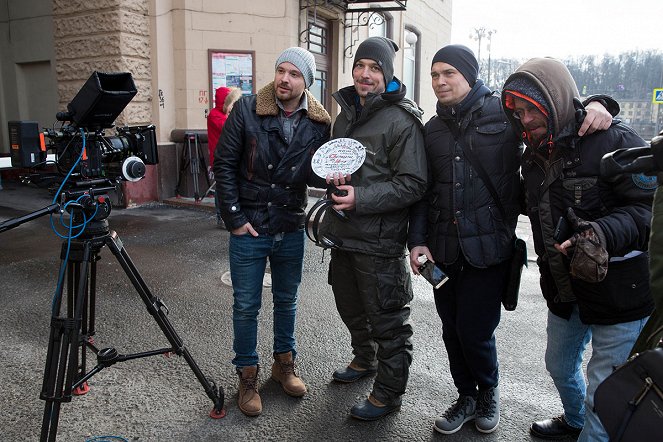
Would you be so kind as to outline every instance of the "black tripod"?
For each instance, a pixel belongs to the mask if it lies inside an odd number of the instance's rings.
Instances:
[[[212,381],[206,378],[174,329],[167,317],[168,310],[161,300],[152,294],[130,258],[116,232],[110,230],[106,218],[110,211],[110,204],[102,197],[91,197],[78,205],[82,215],[72,215],[75,223],[80,224],[85,209],[95,208],[95,218],[87,223],[80,237],[72,240],[69,247],[66,240],[62,245],[60,270],[65,276],[56,290],[44,376],[40,398],[46,401],[41,431],[41,441],[56,441],[61,402],[70,402],[73,394],[87,393],[87,380],[103,369],[116,363],[144,357],[174,353],[183,356],[214,404],[210,417],[220,418],[225,415],[223,390]],[[95,317],[97,262],[100,258],[99,253],[106,244],[114,255],[135,288],[149,312],[154,318],[172,347],[125,355],[119,354],[115,348],[97,349],[92,338],[95,333]],[[0,233],[40,216],[58,211],[60,205],[54,204],[31,214],[0,224]],[[97,364],[87,372],[87,349],[97,355]],[[66,307],[63,303],[63,286],[66,279]],[[66,313],[60,314],[66,308]]]

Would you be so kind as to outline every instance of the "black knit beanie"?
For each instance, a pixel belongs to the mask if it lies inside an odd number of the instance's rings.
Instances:
[[[448,45],[437,51],[433,58],[432,63],[441,62],[447,63],[457,69],[462,74],[469,84],[470,86],[474,86],[477,80],[479,67],[478,62],[471,49],[463,45],[453,44],[455,45]]]
[[[395,55],[399,48],[395,42],[385,37],[369,37],[360,44],[356,51],[353,65],[353,69],[359,59],[370,59],[376,61],[382,70],[385,82],[385,86],[389,84],[392,80],[394,71],[393,62]]]

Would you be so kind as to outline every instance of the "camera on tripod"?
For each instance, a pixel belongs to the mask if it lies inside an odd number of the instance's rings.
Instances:
[[[145,175],[145,165],[158,164],[155,125],[118,127],[114,135],[107,136],[104,131],[113,127],[115,120],[137,93],[131,73],[103,73],[95,71],[67,107],[67,112],[58,112],[55,118],[63,123],[59,130],[49,129],[40,130],[36,121],[8,121],[12,166],[26,168],[43,168],[47,163],[47,155],[49,151],[55,154],[55,163],[60,182],[70,173],[75,180],[137,181]],[[28,176],[27,181],[39,182],[41,173]]]

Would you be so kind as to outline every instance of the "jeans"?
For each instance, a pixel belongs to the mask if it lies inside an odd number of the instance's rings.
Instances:
[[[579,318],[578,307],[575,305],[569,321],[548,312],[547,343],[545,358],[546,367],[560,395],[567,423],[576,428],[583,428],[578,440],[582,442],[593,441],[608,441],[608,437],[597,415],[593,410],[593,397],[598,385],[613,371],[614,367],[625,362],[633,345],[648,318],[611,325],[584,325]],[[587,366],[587,385],[582,372],[582,364],[583,354],[590,339],[592,343],[592,355]]]
[[[238,368],[257,365],[259,361],[257,350],[258,323],[257,318],[261,307],[263,278],[267,262],[269,260],[272,274],[274,353],[292,352],[293,359],[296,355],[296,343],[294,333],[297,302],[297,292],[302,276],[304,249],[304,230],[295,232],[275,235],[261,235],[255,238],[249,234],[230,236],[229,247],[230,269],[234,292],[233,317],[233,328],[234,334],[233,349],[236,355],[232,362]]]

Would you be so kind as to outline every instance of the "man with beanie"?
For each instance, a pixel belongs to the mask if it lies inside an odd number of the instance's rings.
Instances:
[[[258,416],[263,409],[258,390],[259,358],[257,351],[257,317],[261,307],[263,277],[268,258],[271,267],[274,323],[273,362],[271,376],[289,396],[300,397],[306,394],[307,388],[295,372],[296,345],[295,326],[298,287],[302,276],[305,234],[304,229],[307,185],[324,186],[325,182],[312,173],[311,158],[314,152],[329,139],[331,119],[323,107],[308,90],[314,80],[316,67],[313,55],[304,49],[294,46],[283,51],[276,60],[274,80],[254,95],[242,97],[235,105],[227,120],[215,153],[214,172],[221,199],[221,215],[231,235],[229,239],[229,258],[234,300],[233,309],[234,363],[239,379],[238,407],[247,416]]]
[[[451,374],[458,392],[458,399],[434,422],[434,429],[444,435],[458,432],[466,421],[473,420],[477,430],[483,433],[493,432],[499,424],[500,412],[499,376],[495,332],[500,320],[501,302],[513,248],[513,241],[518,216],[521,212],[520,161],[522,150],[520,139],[510,126],[503,112],[499,96],[487,88],[478,76],[478,63],[471,50],[463,45],[449,45],[440,49],[432,59],[431,73],[433,90],[438,100],[436,114],[425,126],[425,140],[429,171],[429,186],[425,197],[411,208],[408,241],[411,268],[415,274],[419,274],[420,256],[424,255],[449,276],[449,281],[434,291],[435,304],[442,323],[442,336],[448,355]],[[591,131],[610,124],[611,117],[601,104],[595,103],[599,111],[592,111],[581,131]]]
[[[559,393],[564,411],[562,415],[532,424],[530,431],[535,436],[546,439],[577,436],[579,441],[608,441],[608,437],[593,407],[593,396],[598,385],[618,366],[625,362],[653,307],[649,284],[647,245],[651,222],[651,210],[656,180],[638,173],[609,177],[600,175],[601,157],[617,149],[642,146],[646,143],[634,131],[617,120],[606,130],[581,138],[574,131],[584,111],[575,82],[564,64],[552,58],[534,58],[523,64],[507,79],[502,92],[502,102],[506,116],[523,137],[526,148],[521,160],[527,206],[540,275],[541,290],[548,307],[545,364]],[[583,353],[591,340],[592,353],[587,366],[587,385],[582,370]],[[560,221],[569,224],[569,233],[555,239],[554,230]]]
[[[406,88],[393,74],[393,62],[398,46],[391,40],[381,37],[370,37],[357,47],[352,72],[354,84],[332,94],[342,109],[333,127],[333,138],[349,137],[359,141],[367,150],[366,160],[347,185],[345,177],[335,177],[334,183],[345,195],[332,195],[335,209],[344,211],[347,221],[335,216],[325,216],[320,227],[321,234],[330,234],[339,240],[331,252],[329,276],[338,311],[350,334],[354,357],[349,365],[333,372],[333,380],[342,383],[354,382],[365,376],[377,373],[372,390],[368,398],[353,406],[350,415],[361,420],[375,420],[399,409],[406,389],[412,357],[412,327],[409,321],[411,300],[413,295],[405,250],[409,207],[423,196],[427,181],[426,160],[423,141],[421,111],[415,103],[405,98]]]

